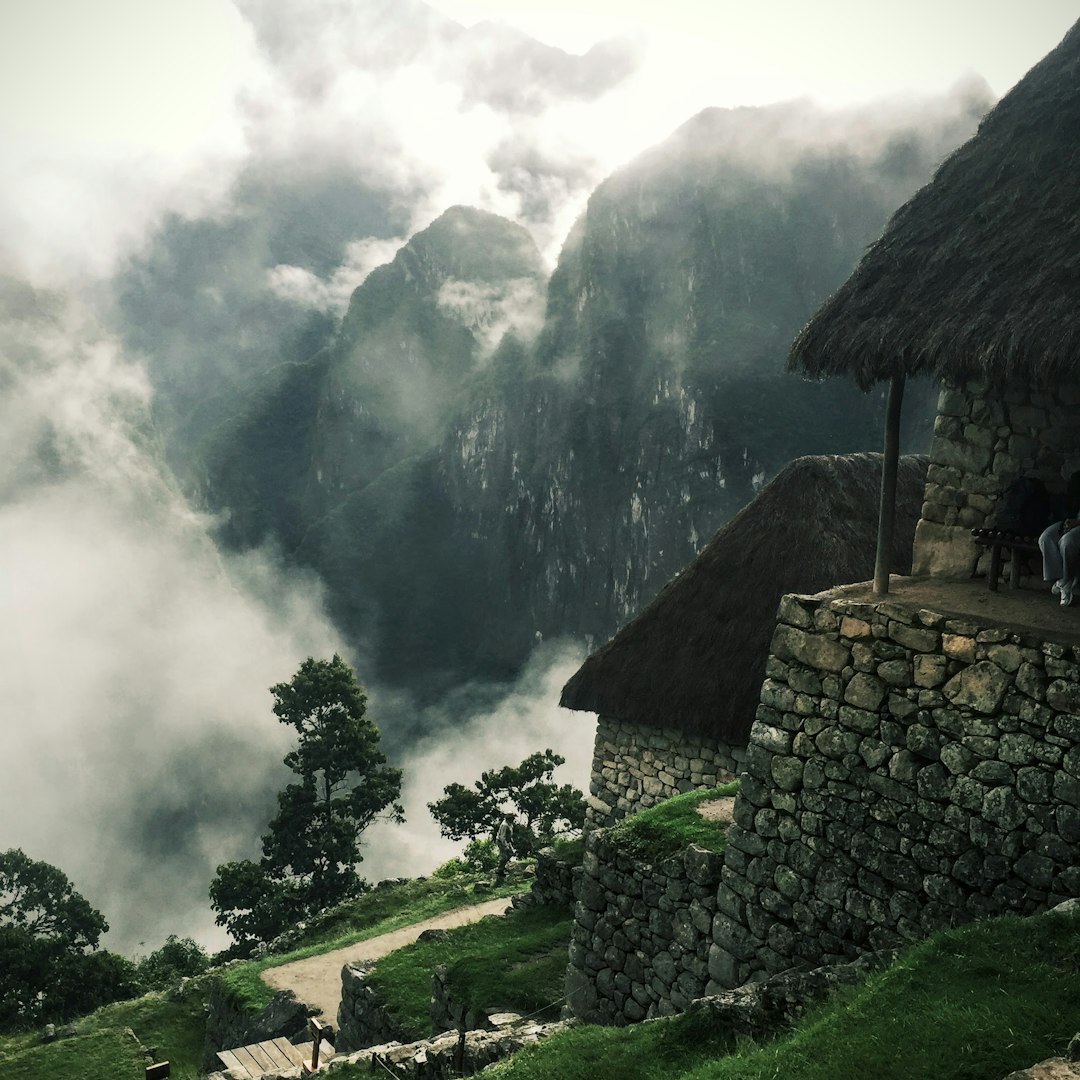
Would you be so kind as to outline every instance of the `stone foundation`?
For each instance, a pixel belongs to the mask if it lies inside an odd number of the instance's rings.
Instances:
[[[576,885],[575,919],[570,948],[567,987],[568,1004],[575,1017],[594,1023],[620,1024],[683,1011],[709,988],[708,956],[722,856],[695,846],[654,866],[638,863],[619,853],[601,829],[587,836],[585,861]]]
[[[594,826],[605,826],[680,793],[714,786],[734,778],[740,769],[744,751],[742,746],[732,747],[712,738],[687,735],[676,729],[635,724],[601,716],[598,721],[595,743],[587,822]]]
[[[1080,389],[1065,386],[1053,392],[1034,390],[1027,386],[1012,386],[989,398],[985,384],[970,383],[960,387],[948,386],[940,393],[922,514],[915,535],[912,574],[963,578],[971,575],[982,552],[971,540],[970,529],[985,526],[1005,486],[1023,473],[1042,479],[1052,491],[1063,491],[1065,479],[1080,466]]]
[[[916,939],[976,917],[1040,911],[1080,892],[1080,649],[889,602],[855,603],[838,590],[815,597],[784,596],[728,840],[709,968],[714,980],[729,987],[798,964],[831,962]]]

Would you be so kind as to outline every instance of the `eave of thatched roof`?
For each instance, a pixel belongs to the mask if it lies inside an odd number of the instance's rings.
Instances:
[[[866,580],[873,574],[881,465],[881,454],[802,457],[789,464],[761,493],[718,533],[690,566],[670,582],[642,613],[588,659],[564,687],[560,703],[566,708],[596,712],[628,721],[710,735],[732,743],[745,741],[754,717],[779,600],[787,592],[812,593],[834,585]],[[903,457],[899,464],[894,557],[895,572],[910,571],[912,541],[921,506],[927,463],[926,457]]]
[[[1080,25],[1075,24],[1058,47],[1033,68],[985,117],[976,134],[941,165],[932,181],[898,211],[847,282],[824,305],[794,341],[788,366],[815,377],[846,374],[865,387],[896,374],[927,373],[957,382],[980,378],[995,383],[1018,380],[1048,383],[1080,374],[1080,89]]]

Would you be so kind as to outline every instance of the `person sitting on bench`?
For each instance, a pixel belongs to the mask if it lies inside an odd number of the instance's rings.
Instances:
[[[1080,596],[1080,527],[1080,521],[1076,518],[1067,518],[1049,526],[1039,535],[1038,542],[1043,561],[1043,580],[1054,582],[1051,591],[1060,598],[1061,607],[1071,605],[1075,597]]]

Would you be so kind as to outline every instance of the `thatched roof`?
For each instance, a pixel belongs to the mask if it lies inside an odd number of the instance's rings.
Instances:
[[[870,579],[874,568],[882,455],[855,454],[842,456],[806,456],[789,463],[731,522],[721,528],[692,564],[669,583],[644,611],[585,662],[563,689],[560,705],[639,723],[713,735],[733,743],[745,742],[754,717],[779,600],[787,592],[812,593],[833,586]],[[910,572],[912,540],[921,507],[927,458],[912,456],[899,460],[893,571]]]
[[[1080,63],[1080,25],[1075,24],[1058,47],[1033,68],[983,119],[977,134],[942,163],[933,180],[898,211],[847,281],[795,339],[788,366],[814,376],[847,375],[864,387],[895,374],[928,373],[958,382],[973,378],[991,381],[1028,380],[1045,383],[1080,375]]]

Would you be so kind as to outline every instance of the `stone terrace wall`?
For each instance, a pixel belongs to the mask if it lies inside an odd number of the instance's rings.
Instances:
[[[1080,650],[885,602],[856,604],[838,590],[815,597],[784,597],[728,842],[709,965],[714,980],[735,987],[758,972],[777,972],[799,962],[818,964],[901,943],[978,916],[1040,910],[1080,893]]]
[[[1080,466],[1080,387],[1064,387],[1054,392],[1033,390],[1026,386],[1010,387],[999,395],[980,383],[970,383],[961,387],[947,386],[940,394],[921,518],[915,535],[913,574],[962,577],[971,575],[981,550],[970,539],[970,528],[984,526],[1004,488],[1020,474],[1038,476],[1053,490],[1062,490],[1065,478]]]
[[[677,729],[646,726],[600,716],[598,723],[594,751],[587,822],[592,825],[603,826],[613,824],[630,814],[687,791],[711,787],[734,778],[741,766],[745,748],[729,746],[711,738],[687,735]]]
[[[694,999],[706,994],[709,983],[708,956],[723,856],[695,846],[652,867],[630,860],[608,841],[603,830],[588,834],[582,873],[576,877],[575,921],[571,941],[566,985],[569,1006],[575,1017],[588,1022],[618,1024],[684,1011]]]

